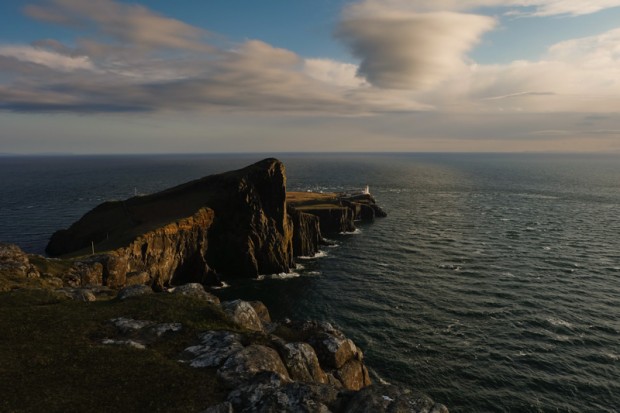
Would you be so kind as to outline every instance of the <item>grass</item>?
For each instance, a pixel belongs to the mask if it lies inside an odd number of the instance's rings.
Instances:
[[[212,329],[235,329],[218,307],[188,297],[158,294],[119,301],[115,300],[87,303],[64,300],[46,290],[22,290],[0,293],[0,412],[108,412],[112,411],[151,412],[198,412],[223,400],[226,393],[219,383],[213,369],[193,369],[176,361],[180,352],[187,346],[195,343],[197,331]],[[121,346],[100,344],[103,338],[115,336],[116,330],[107,320],[121,316],[160,322],[182,322],[183,331],[173,334],[141,350]]]
[[[326,209],[340,206],[338,195],[334,193],[325,193],[303,192],[287,192],[286,199],[288,203],[298,209],[302,210],[305,208],[322,208]]]

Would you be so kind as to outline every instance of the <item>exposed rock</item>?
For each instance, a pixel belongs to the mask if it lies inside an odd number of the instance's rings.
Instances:
[[[108,339],[104,339],[103,341],[102,339],[102,344],[109,345],[124,345],[137,349],[142,349],[140,350],[146,349],[146,346],[143,344],[134,340],[120,340]]]
[[[154,289],[160,290],[170,285],[192,282],[208,283],[217,281],[216,273],[232,276],[256,277],[260,274],[288,272],[293,265],[292,224],[286,210],[285,171],[282,163],[274,159],[267,159],[243,169],[200,179],[152,195],[136,197],[123,201],[104,203],[87,213],[67,230],[56,231],[45,250],[53,257],[70,253],[89,253],[92,244],[97,251],[105,250],[113,252],[99,255],[96,261],[103,265],[102,283],[116,287],[126,285],[128,273],[148,273]]]
[[[237,387],[246,381],[252,378],[255,374],[266,371],[278,374],[281,380],[290,381],[289,375],[281,359],[278,354],[274,349],[261,345],[250,345],[229,357],[224,364],[217,372],[218,376],[227,387],[232,388]]]
[[[186,348],[182,357],[183,360],[189,359],[190,366],[195,368],[210,367],[218,367],[222,365],[227,358],[243,349],[241,342],[241,337],[239,334],[226,331],[209,331],[202,334],[200,338],[200,344]]]
[[[263,373],[258,375],[251,381],[242,385],[230,393],[227,400],[232,403],[236,411],[247,413],[278,413],[282,412],[291,413],[303,412],[310,413],[326,413],[339,410],[340,403],[338,390],[326,385],[303,383],[290,383],[283,381],[277,374]]]
[[[117,295],[117,299],[123,300],[132,297],[140,296],[154,293],[151,287],[144,285],[134,285],[132,286],[126,287],[120,290]]]
[[[308,213],[299,211],[293,207],[289,207],[288,210],[292,220],[294,230],[293,233],[293,252],[296,257],[310,257],[315,255],[319,250],[321,244],[322,238],[319,220],[318,216]]]
[[[101,263],[94,261],[79,261],[74,263],[74,265],[71,270],[70,276],[74,276],[79,286],[96,285],[102,285],[103,281],[103,266]]]
[[[136,331],[151,326],[156,323],[152,321],[144,320],[138,320],[122,317],[117,318],[109,320],[121,333],[126,334],[130,332]]]
[[[249,302],[241,300],[233,300],[235,301],[223,302],[221,305],[225,313],[236,323],[240,325],[240,326],[249,330],[264,332],[261,320],[253,307]]]
[[[173,294],[178,294],[192,297],[200,299],[216,305],[220,304],[219,298],[214,295],[207,292],[201,284],[197,283],[190,283],[175,287],[171,290]]]
[[[336,375],[345,388],[351,390],[359,390],[371,384],[371,381],[368,370],[361,360],[349,359],[342,367],[338,369]]]
[[[40,274],[34,265],[31,264],[27,256],[17,245],[0,242],[0,272],[7,274],[25,278],[39,278]]]
[[[321,234],[349,232],[355,231],[356,228],[354,224],[354,213],[351,208],[344,206],[333,206],[331,207],[321,207],[317,208],[309,207],[303,209],[303,212],[317,216],[319,218],[320,230]]]
[[[146,335],[158,337],[162,337],[166,334],[171,333],[178,332],[182,330],[182,323],[160,323],[152,326],[146,329]]]
[[[328,382],[327,377],[321,368],[316,354],[313,348],[309,344],[300,342],[290,343],[277,347],[291,378],[296,381],[308,382],[312,382],[324,384]]]
[[[78,289],[73,291],[72,297],[75,301],[90,302],[96,301],[96,299],[97,299],[95,295],[91,290],[87,289]]]
[[[352,359],[362,360],[362,356],[361,351],[357,349],[352,340],[335,336],[324,333],[310,338],[309,342],[314,348],[322,365],[326,366],[328,368],[338,369],[345,365],[346,362]]]
[[[249,301],[249,304],[253,307],[257,314],[260,320],[264,323],[271,323],[271,319],[268,308],[265,305],[265,304],[260,301]]]
[[[354,394],[344,410],[344,413],[448,413],[448,409],[443,405],[434,403],[429,397],[400,387],[388,385],[374,385],[365,388]]]
[[[146,284],[149,283],[150,279],[150,275],[145,271],[131,271],[133,272],[128,272],[126,275],[126,286]]]

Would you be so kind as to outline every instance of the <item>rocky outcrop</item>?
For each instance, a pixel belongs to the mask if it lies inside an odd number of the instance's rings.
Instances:
[[[318,253],[322,240],[320,222],[320,218],[315,214],[300,211],[292,207],[287,208],[293,224],[293,252],[295,257],[310,257]]]
[[[356,230],[354,222],[354,212],[351,208],[344,206],[331,206],[329,207],[322,207],[316,208],[308,207],[303,209],[304,212],[318,217],[321,234],[351,232]]]
[[[240,170],[209,176],[151,195],[134,197],[124,201],[107,202],[91,210],[69,228],[53,234],[45,251],[52,256],[77,257],[68,277],[70,286],[104,285],[113,288],[137,284],[149,284],[159,292],[171,286],[188,283],[217,284],[221,277],[257,277],[264,274],[288,273],[294,266],[294,256],[314,256],[323,242],[322,234],[355,231],[355,220],[369,221],[382,214],[370,194],[357,195],[300,193],[296,198],[304,201],[287,203],[285,166],[277,159],[266,159]]]
[[[16,245],[5,243],[0,243],[0,273],[4,273],[23,278],[39,278],[40,274],[36,267],[30,263],[28,256]]]
[[[234,277],[256,277],[260,274],[288,272],[293,265],[293,225],[286,208],[286,181],[284,165],[275,159],[267,159],[240,170],[206,177],[156,194],[115,202],[107,202],[95,208],[66,230],[56,231],[45,250],[51,255],[84,255],[103,250],[107,252],[89,256],[77,263],[75,273],[81,284],[98,283],[119,288],[148,274],[150,282],[157,291],[173,285],[191,282],[216,283],[219,274]]]

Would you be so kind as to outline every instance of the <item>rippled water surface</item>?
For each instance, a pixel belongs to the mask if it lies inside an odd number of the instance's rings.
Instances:
[[[238,283],[218,294],[265,300],[275,317],[316,318],[335,322],[364,349],[368,363],[381,378],[420,389],[450,407],[451,412],[617,412],[620,404],[620,156],[597,155],[281,155],[287,166],[289,189],[341,190],[368,186],[390,216],[361,227],[360,234],[331,236],[338,246],[325,249],[322,259],[300,260],[299,277]],[[127,198],[135,193],[148,193],[211,173],[237,168],[259,160],[262,156],[228,156],[94,157],[66,158],[0,158],[0,239],[17,243],[29,251],[41,252],[51,231],[66,226],[103,200]]]

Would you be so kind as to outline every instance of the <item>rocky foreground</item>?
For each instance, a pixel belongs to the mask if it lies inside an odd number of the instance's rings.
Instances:
[[[268,159],[241,170],[207,177],[152,195],[103,204],[88,213],[68,229],[55,233],[46,250],[57,259],[26,254],[14,245],[0,243],[0,292],[0,324],[20,345],[23,361],[0,345],[0,362],[14,367],[0,370],[0,386],[15,381],[20,389],[41,386],[49,388],[27,403],[18,395],[0,402],[5,411],[36,411],[43,405],[59,411],[80,410],[72,400],[97,399],[95,407],[81,406],[89,411],[130,408],[113,402],[131,403],[124,393],[135,394],[135,404],[151,411],[257,412],[448,412],[446,407],[421,394],[397,386],[373,384],[361,350],[330,323],[311,321],[272,321],[268,310],[261,302],[231,301],[222,303],[202,286],[217,283],[223,277],[255,277],[261,274],[286,272],[295,265],[295,257],[315,254],[324,241],[323,234],[355,230],[355,220],[370,221],[385,214],[369,195],[286,193],[284,166],[276,159]],[[171,389],[160,387],[161,398],[142,400],[142,393],[152,391],[132,384],[161,369],[161,382],[177,376],[178,390],[195,404],[176,404],[162,396]],[[15,297],[41,294],[45,291],[45,298],[34,301],[26,317],[36,334],[30,337],[19,321],[10,320],[8,315],[23,311]],[[142,375],[121,385],[115,396],[96,398],[87,389],[106,379],[110,389],[149,363],[153,364]],[[60,401],[49,394],[54,384],[64,390],[63,377],[65,367],[83,377],[79,385],[69,377],[73,392]],[[42,357],[48,367],[68,357],[73,366],[54,366],[57,376],[51,385],[44,381],[49,371],[30,360]],[[58,334],[56,318],[62,318],[63,327],[75,335]],[[117,368],[108,367],[116,358],[120,362]],[[201,371],[197,381],[190,371]],[[100,377],[90,371],[101,371]],[[12,370],[16,377],[6,376]]]

